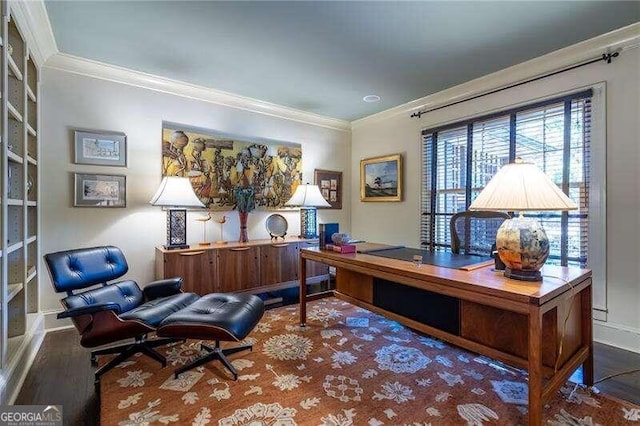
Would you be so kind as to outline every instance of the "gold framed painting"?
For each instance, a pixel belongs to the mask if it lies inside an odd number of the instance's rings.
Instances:
[[[328,209],[342,209],[342,172],[326,170],[316,169],[314,171],[314,183],[319,187],[323,197],[332,207],[325,207]]]
[[[400,154],[364,159],[360,163],[360,197],[361,201],[370,202],[397,202],[402,201],[402,158]]]

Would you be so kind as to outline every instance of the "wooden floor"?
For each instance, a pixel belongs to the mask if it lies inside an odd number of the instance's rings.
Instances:
[[[93,386],[93,369],[90,364],[89,351],[79,346],[79,338],[74,328],[48,333],[21,390],[15,404],[63,404],[64,423],[72,425],[99,425],[99,402]],[[595,374],[596,380],[607,375],[640,367],[640,355],[605,345],[595,343]],[[633,402],[640,405],[640,372],[614,378],[601,383],[596,386],[602,393]]]
[[[80,339],[76,329],[48,332],[21,389],[20,393],[15,402],[18,405],[63,405],[64,425],[99,425],[99,399],[94,389],[93,368],[90,363],[89,351],[79,345]]]

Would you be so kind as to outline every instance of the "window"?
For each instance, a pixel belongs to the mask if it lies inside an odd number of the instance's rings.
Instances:
[[[586,91],[429,130],[423,131],[423,155],[421,237],[422,246],[436,251],[450,248],[449,221],[454,213],[465,211],[497,171],[504,165],[519,157],[538,166],[578,205],[578,210],[567,212],[545,212],[524,214],[539,219],[550,240],[550,264],[587,266],[588,230],[591,100],[592,90]]]

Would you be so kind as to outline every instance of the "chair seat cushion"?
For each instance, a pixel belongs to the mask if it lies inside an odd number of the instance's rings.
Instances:
[[[120,314],[119,317],[124,320],[135,320],[140,321],[152,327],[157,327],[160,322],[168,316],[183,309],[196,301],[200,297],[193,293],[180,293],[173,295],[151,300],[127,312]]]
[[[261,299],[255,295],[243,294],[219,294],[215,293],[206,295],[185,308],[165,318],[161,323],[157,331],[158,336],[164,336],[212,340],[238,341],[247,336],[260,320],[264,312],[264,305]]]
[[[137,307],[143,302],[143,293],[140,289],[135,281],[126,280],[123,281],[85,291],[84,292],[69,296],[62,300],[63,305],[68,309],[72,309],[89,306],[107,303],[115,303],[119,305],[119,313],[128,311]]]

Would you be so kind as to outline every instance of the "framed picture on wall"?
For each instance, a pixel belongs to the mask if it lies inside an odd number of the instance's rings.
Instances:
[[[117,132],[96,132],[75,130],[74,135],[74,144],[75,158],[74,162],[77,164],[100,165],[113,166],[127,166],[127,159],[126,134]]]
[[[332,206],[325,209],[342,209],[342,172],[326,170],[316,169],[314,171],[314,183],[319,186],[323,198]],[[323,206],[318,208],[324,208]]]
[[[74,173],[74,207],[126,207],[126,176],[122,175],[104,175],[81,173]]]
[[[360,160],[360,183],[361,201],[375,201],[379,202],[388,201],[393,201],[397,202],[402,200],[402,158],[400,154],[385,156]]]
[[[255,197],[256,210],[283,210],[288,208],[285,204],[293,195],[298,184],[304,181],[302,174],[302,144],[267,139],[232,135],[193,126],[163,121],[161,148],[162,156],[162,176],[188,176],[196,195],[207,208],[215,210],[234,210],[236,203],[234,191],[248,185],[261,197]]]

